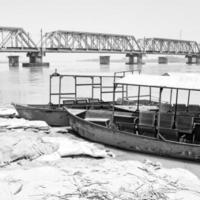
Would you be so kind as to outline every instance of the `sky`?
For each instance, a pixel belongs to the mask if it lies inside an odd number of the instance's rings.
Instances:
[[[32,37],[35,41],[39,41],[40,37],[40,30],[42,29],[43,33],[55,30],[65,30],[80,31],[123,34],[133,35],[137,38],[152,37],[172,38],[176,39],[195,40],[200,42],[200,0],[0,0],[0,5],[1,9],[0,16],[0,26],[23,27]]]

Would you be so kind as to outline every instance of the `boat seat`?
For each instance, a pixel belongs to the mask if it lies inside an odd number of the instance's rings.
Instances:
[[[186,111],[187,109],[186,105],[184,104],[177,104],[177,108],[175,103],[172,108],[172,111],[175,111],[175,106],[176,108],[176,110],[179,111]]]
[[[194,117],[189,115],[177,115],[176,118],[176,129],[181,133],[192,134],[194,129]]]
[[[75,100],[63,100],[63,105],[73,105],[77,102]]]
[[[87,118],[86,116],[85,120],[88,121],[92,122],[96,124],[98,124],[104,126],[108,126],[110,121],[110,119],[108,118]]]
[[[136,129],[135,123],[123,122],[116,122],[116,124],[119,130],[122,131],[130,132],[134,133],[135,131],[135,127]]]
[[[114,115],[114,121],[117,125],[119,129],[119,130],[124,131],[131,132],[135,132],[136,127],[138,119],[138,116],[133,116],[133,114],[129,112],[115,112]]]
[[[79,104],[87,104],[87,99],[80,99],[76,100],[76,103]]]
[[[95,110],[89,109],[91,110],[87,110],[85,117],[86,118],[106,118],[111,120],[112,118],[112,111],[104,110]]]
[[[195,104],[190,104],[192,105],[188,105],[187,109],[188,113],[190,113],[194,115],[195,117],[199,117],[200,115],[200,106]]]
[[[138,128],[139,134],[142,134],[147,136],[154,137],[156,136],[156,112],[140,112],[139,115],[139,119]]]
[[[200,105],[194,104],[190,104],[190,106],[189,104],[187,108],[188,112],[199,112],[200,114]]]
[[[163,103],[162,105],[161,103],[160,111],[163,112],[168,112],[172,111],[172,105],[167,103]]]
[[[87,101],[89,105],[91,108],[100,109],[102,107],[101,102],[99,99],[95,98],[88,98]]]
[[[173,126],[174,126],[174,113],[170,112],[166,113],[167,112],[161,112],[160,115],[160,122],[159,133],[167,140],[169,140],[178,141],[179,137],[178,132]]]
[[[88,98],[87,101],[88,99],[88,103],[100,103],[100,100],[97,98]]]
[[[134,122],[134,120],[136,117],[137,116],[132,116],[134,115],[130,112],[125,112],[121,111],[123,112],[117,111],[115,111],[114,114],[114,121],[119,122]]]

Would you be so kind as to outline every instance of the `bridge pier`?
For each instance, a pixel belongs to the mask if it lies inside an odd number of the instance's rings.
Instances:
[[[9,62],[9,67],[18,67],[19,65],[19,56],[8,56]]]
[[[200,64],[200,56],[198,55],[188,55],[184,56],[187,58],[186,64]]]
[[[163,57],[158,57],[158,63],[161,64],[167,64],[168,62],[168,58],[166,57],[161,56]]]
[[[200,64],[200,56],[196,56],[196,64]]]
[[[46,66],[44,67],[49,67],[49,63],[45,62],[43,62],[43,56],[41,52],[28,52],[27,55],[28,58],[29,56],[29,63],[22,63],[22,66],[25,67],[37,67],[40,66],[38,67]]]
[[[143,64],[142,59],[142,54],[126,54],[126,57],[128,57],[128,62],[125,63],[129,65],[136,64]]]
[[[101,65],[109,65],[110,63],[110,56],[100,56],[99,59]]]

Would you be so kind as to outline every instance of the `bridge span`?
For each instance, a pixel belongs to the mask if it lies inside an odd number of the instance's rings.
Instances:
[[[39,64],[37,63],[42,63],[42,57],[47,53],[94,53],[125,54],[128,59],[128,64],[138,64],[142,63],[142,56],[146,54],[174,55],[181,55],[186,57],[189,64],[194,63],[200,63],[200,48],[199,44],[195,41],[178,40],[174,39],[158,38],[151,38],[137,39],[132,35],[107,34],[101,33],[80,32],[74,31],[64,31],[60,30],[56,31],[48,32],[43,35],[38,45],[32,40],[29,34],[23,28],[11,27],[0,27],[0,52],[13,52],[20,53],[18,52],[27,53],[28,58],[30,58],[29,62]],[[11,56],[11,61],[13,61]]]

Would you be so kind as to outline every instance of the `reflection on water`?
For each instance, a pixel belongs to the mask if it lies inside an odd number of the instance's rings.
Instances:
[[[121,62],[110,63],[110,65],[101,65],[97,62],[61,62],[59,63],[51,63],[51,66],[49,68],[35,67],[30,68],[14,67],[9,67],[8,64],[2,63],[0,65],[0,74],[1,72],[0,81],[0,104],[7,104],[11,102],[28,103],[47,103],[49,98],[48,94],[49,90],[49,76],[57,67],[58,73],[69,74],[77,73],[86,74],[95,73],[104,74],[108,74],[112,73],[116,71],[131,70],[138,70],[143,73],[150,74],[162,74],[166,72],[196,72],[200,73],[200,67],[197,65],[187,65],[182,63],[176,64],[162,64],[150,63],[143,65],[127,65]],[[72,86],[72,84],[70,81],[65,85]]]

